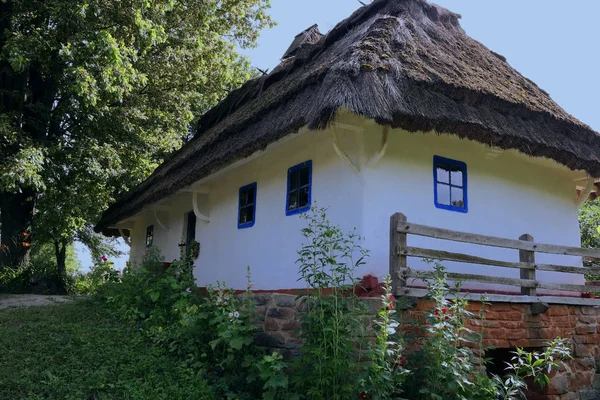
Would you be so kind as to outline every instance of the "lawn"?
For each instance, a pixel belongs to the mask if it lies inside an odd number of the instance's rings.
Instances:
[[[101,303],[90,301],[76,301],[72,303],[50,306],[0,310],[0,399],[75,399],[79,400],[118,399],[213,399],[214,395],[204,380],[193,371],[168,358],[161,349],[148,344],[134,326],[129,326],[104,311]]]

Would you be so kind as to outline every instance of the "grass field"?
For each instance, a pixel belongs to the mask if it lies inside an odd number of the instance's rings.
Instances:
[[[0,310],[0,400],[33,399],[71,399],[75,400],[120,399],[213,399],[214,395],[202,377],[167,357],[162,350],[146,343],[134,326],[130,326],[104,312],[101,304],[91,301],[76,301],[72,303],[50,306]]]

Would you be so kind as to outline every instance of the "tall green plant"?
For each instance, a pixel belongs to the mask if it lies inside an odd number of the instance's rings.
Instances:
[[[535,382],[543,386],[549,382],[548,373],[561,366],[563,361],[571,356],[565,340],[559,339],[552,340],[543,352],[528,352],[518,348],[513,358],[506,368],[506,377],[488,376],[481,364],[481,356],[474,353],[473,349],[479,347],[481,353],[482,333],[473,332],[465,326],[465,320],[477,317],[467,310],[468,302],[460,293],[461,283],[457,282],[453,287],[448,286],[445,268],[438,262],[430,261],[434,272],[424,277],[428,287],[428,297],[433,303],[432,308],[425,313],[426,320],[425,327],[426,335],[415,343],[408,343],[407,347],[419,348],[409,356],[408,367],[413,375],[406,382],[407,398],[419,400],[470,400],[474,399],[493,400],[500,398],[504,400],[513,400],[524,399],[524,391],[527,387],[526,379],[530,378]],[[480,318],[484,316],[482,311]]]
[[[367,377],[365,381],[365,391],[360,393],[360,397],[376,400],[401,399],[402,385],[410,372],[406,367],[406,359],[403,354],[404,346],[403,340],[398,331],[400,324],[395,318],[396,300],[392,292],[391,276],[387,275],[384,286],[385,291],[381,298],[381,306],[374,321],[375,325],[376,339],[369,352],[370,362]]]
[[[355,230],[347,234],[328,220],[325,208],[316,208],[300,217],[306,221],[307,226],[301,230],[305,241],[298,253],[299,274],[309,287],[309,294],[304,299],[306,310],[301,316],[301,338],[304,343],[300,357],[296,365],[298,372],[294,380],[297,391],[304,394],[307,399],[348,399],[357,396],[360,382],[359,349],[364,323],[361,317],[364,313],[363,304],[358,301],[354,288],[357,282],[356,271],[364,263],[369,252],[360,246],[361,237],[357,235]]]

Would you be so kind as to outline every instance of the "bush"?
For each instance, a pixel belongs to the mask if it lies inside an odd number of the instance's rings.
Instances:
[[[101,295],[113,311],[122,318],[137,326],[139,332],[151,339],[156,346],[166,348],[172,357],[197,371],[206,371],[206,380],[211,383],[219,398],[252,399],[261,398],[264,390],[267,395],[281,388],[281,376],[284,363],[279,359],[267,355],[254,342],[255,327],[253,323],[256,319],[250,286],[244,295],[236,295],[222,283],[216,288],[210,287],[205,291],[196,290],[192,273],[193,264],[190,256],[174,262],[163,272],[164,262],[158,250],[151,250],[146,255],[141,265],[133,268],[126,268],[120,282],[105,285]]]
[[[120,272],[114,268],[114,264],[110,261],[106,260],[95,264],[88,273],[78,273],[73,276],[68,278],[67,285],[69,293],[79,295],[93,295],[98,293],[107,284],[120,282]]]

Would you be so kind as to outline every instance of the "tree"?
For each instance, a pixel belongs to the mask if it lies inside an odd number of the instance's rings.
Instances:
[[[251,73],[248,61],[236,53],[236,46],[254,46],[260,29],[273,24],[268,15],[269,0],[8,0],[0,2],[0,239],[0,264],[16,266],[26,261],[31,242],[53,243],[60,273],[64,277],[66,250],[77,234],[98,218],[100,212],[117,196],[143,179],[188,136],[195,117],[214,104],[230,90],[249,78]]]
[[[580,226],[582,247],[587,248],[593,248],[600,249],[600,202],[594,201],[588,201],[579,209],[579,222]]]

